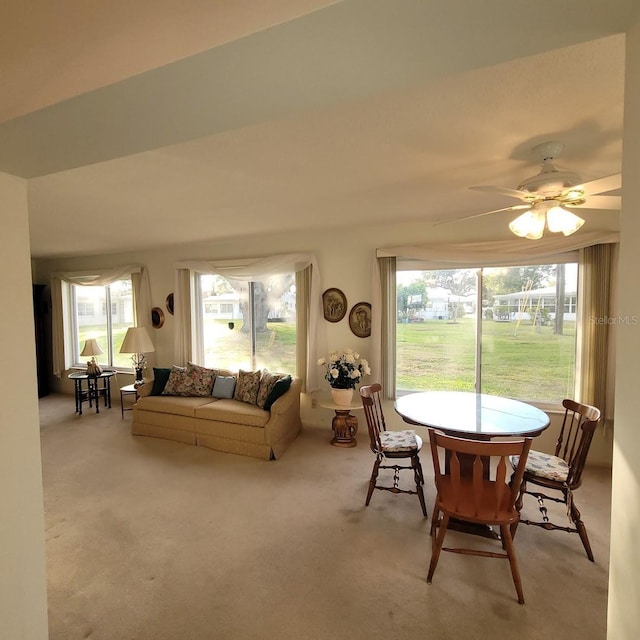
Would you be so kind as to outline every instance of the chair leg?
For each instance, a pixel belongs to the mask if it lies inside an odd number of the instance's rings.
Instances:
[[[422,485],[423,483],[421,470],[419,458],[417,456],[413,456],[411,459],[412,466],[414,471],[414,475],[416,486],[416,490],[420,503],[424,518],[428,517]]]
[[[580,512],[575,505],[575,503],[572,499],[571,508],[571,517],[579,535],[589,560],[594,562],[594,557],[591,548],[587,533],[586,528],[581,518]]]
[[[430,529],[430,536],[434,536],[437,526],[440,512],[436,505],[437,505],[437,496],[436,500],[432,514],[432,519]]]
[[[369,505],[372,495],[376,485],[376,481],[378,474],[381,461],[379,457],[377,457],[374,463],[371,476],[369,483],[369,486],[365,504],[365,507]]]
[[[420,476],[420,481],[423,486],[424,484],[424,475],[421,463],[419,457],[420,456],[416,456],[417,464]]]
[[[437,536],[432,539],[432,554],[427,579],[427,583],[431,584],[433,576],[437,566],[444,539],[448,525],[449,517],[447,514],[443,514],[443,518],[438,529]]]
[[[517,594],[519,604],[525,604],[521,580],[511,534],[510,525],[501,525],[501,535],[503,546],[507,554],[509,561],[513,580]]]

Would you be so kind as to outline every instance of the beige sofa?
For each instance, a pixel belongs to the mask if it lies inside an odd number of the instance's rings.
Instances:
[[[300,404],[301,382],[300,377],[292,377],[291,387],[274,402],[269,411],[247,403],[232,399],[216,399],[212,397],[187,397],[163,395],[150,395],[153,383],[148,381],[138,391],[139,397],[133,408],[132,434],[168,439],[194,445],[199,445],[220,451],[244,455],[267,460],[278,459],[301,431]],[[220,373],[228,375],[232,375],[229,371]]]

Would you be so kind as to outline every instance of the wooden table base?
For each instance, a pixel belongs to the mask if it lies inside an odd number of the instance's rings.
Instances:
[[[334,437],[330,443],[335,446],[348,448],[357,446],[357,442],[355,436],[358,429],[358,421],[356,416],[350,414],[350,409],[341,410],[335,409],[335,416],[332,421],[332,428],[334,432]]]

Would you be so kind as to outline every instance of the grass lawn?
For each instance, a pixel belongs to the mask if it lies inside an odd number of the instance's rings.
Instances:
[[[522,322],[519,326],[514,322],[484,321],[482,327],[482,353],[481,360],[482,392],[541,402],[555,402],[572,395],[575,352],[575,322],[565,322],[564,335],[554,335],[552,326],[542,326],[537,332],[530,322]],[[397,386],[399,390],[474,390],[475,370],[475,339],[476,327],[473,319],[464,318],[457,323],[433,320],[422,323],[397,325]]]

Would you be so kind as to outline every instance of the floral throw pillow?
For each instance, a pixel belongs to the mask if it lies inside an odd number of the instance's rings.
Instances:
[[[256,401],[257,406],[264,409],[266,401],[274,387],[276,382],[283,377],[283,375],[271,373],[265,369],[264,369],[261,376],[259,388]]]
[[[261,371],[247,371],[239,370],[236,387],[234,395],[234,399],[243,402],[251,404],[256,404],[261,378]]]
[[[188,362],[186,370],[186,375],[191,381],[191,396],[211,396],[215,380],[218,371],[211,369]]]
[[[186,396],[190,395],[189,391],[190,387],[186,373],[186,368],[183,367],[173,366],[170,373],[166,384],[161,395],[171,395]]]

